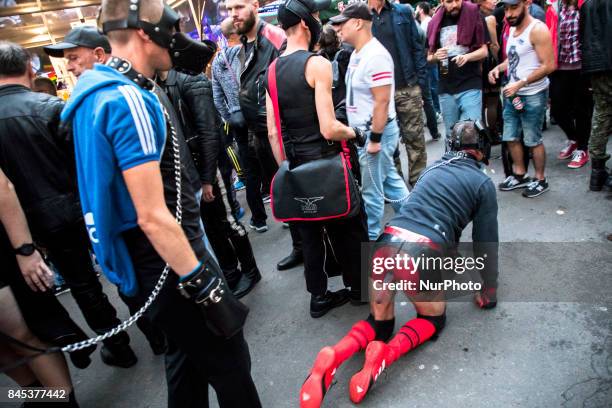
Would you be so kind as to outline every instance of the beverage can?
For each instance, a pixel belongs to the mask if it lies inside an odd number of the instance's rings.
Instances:
[[[511,97],[511,101],[514,107],[517,111],[522,111],[524,108],[524,103],[520,96],[515,94],[515,95]]]

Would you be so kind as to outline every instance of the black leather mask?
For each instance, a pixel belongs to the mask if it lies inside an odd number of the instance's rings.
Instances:
[[[168,50],[174,69],[193,75],[201,74],[216,51],[216,44],[211,41],[206,40],[202,42],[197,41],[180,32],[180,17],[172,8],[166,5],[159,21],[155,24],[139,19],[140,0],[130,0],[128,18],[123,20],[115,20],[103,23],[102,32],[106,34],[112,31],[126,29],[141,29],[158,45]]]

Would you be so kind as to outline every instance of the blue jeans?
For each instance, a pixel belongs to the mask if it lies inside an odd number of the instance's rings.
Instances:
[[[510,99],[504,98],[503,118],[504,122],[503,135],[502,139],[504,142],[519,141],[522,129],[523,133],[523,142],[526,147],[533,147],[542,144],[542,130],[548,99],[548,90],[546,89],[536,94],[525,96],[520,96],[524,105],[523,111],[517,111],[514,107]]]
[[[429,80],[430,90],[434,108],[437,113],[441,112],[440,104],[438,94],[438,89],[439,75],[438,68],[437,64],[427,64],[427,75]]]
[[[446,139],[450,136],[452,127],[457,121],[464,120],[482,120],[482,90],[478,89],[473,89],[455,94],[440,94],[439,98],[442,110],[442,113],[446,131]]]
[[[362,196],[364,201],[367,218],[369,240],[376,240],[380,233],[385,201],[381,193],[391,200],[396,200],[407,196],[408,190],[405,183],[398,173],[394,164],[393,155],[398,146],[400,133],[396,119],[386,125],[381,139],[381,151],[374,155],[367,153],[366,148],[359,148],[359,160],[362,176]],[[401,203],[392,203],[395,211],[399,210]]]
[[[425,112],[426,117],[427,127],[429,131],[432,138],[438,138],[439,134],[436,113],[437,111],[434,105],[433,100],[433,96],[431,91],[430,82],[430,76],[428,72],[426,83],[425,90],[422,90],[423,108]],[[439,105],[438,108],[439,111]]]

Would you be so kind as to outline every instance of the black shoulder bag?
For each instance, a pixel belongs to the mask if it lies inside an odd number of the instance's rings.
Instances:
[[[284,155],[276,76],[276,59],[270,66],[268,72],[268,83],[274,111],[280,149],[283,160],[272,181],[271,192],[271,204],[273,217],[281,222],[296,221],[321,221],[342,218],[348,218],[356,215],[360,212],[361,198],[354,177],[350,168],[350,162],[347,155],[349,151],[346,142],[342,142],[343,152],[304,163],[291,169]]]

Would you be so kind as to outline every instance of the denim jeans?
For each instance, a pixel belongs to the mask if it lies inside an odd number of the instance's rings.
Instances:
[[[434,108],[438,114],[441,112],[438,91],[439,73],[437,64],[427,64],[427,74],[429,81],[430,90]]]
[[[436,109],[434,105],[430,84],[429,73],[428,75],[425,88],[422,92],[423,105],[423,109],[425,112],[426,120],[426,124],[432,138],[438,138],[439,134],[436,113]]]
[[[359,161],[362,174],[362,196],[364,201],[367,218],[369,240],[376,240],[380,233],[385,201],[381,193],[391,200],[401,199],[407,196],[408,191],[405,183],[399,175],[394,164],[393,156],[399,142],[399,126],[395,120],[386,125],[381,139],[381,151],[374,155],[367,153],[366,148],[359,148]],[[392,203],[395,211],[399,210],[401,203]]]
[[[542,129],[545,116],[548,98],[548,90],[546,89],[536,94],[527,96],[521,95],[524,106],[521,112],[516,110],[509,98],[504,98],[504,106],[503,115],[504,123],[503,142],[519,141],[521,137],[521,130],[523,134],[523,142],[526,147],[534,147],[542,144]]]
[[[451,130],[453,126],[457,121],[464,120],[482,120],[482,90],[478,89],[471,89],[466,91],[455,94],[440,94],[439,97],[446,133],[446,139],[450,136]]]

